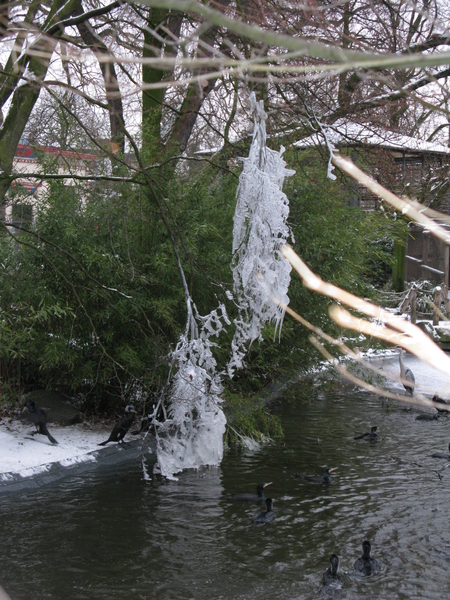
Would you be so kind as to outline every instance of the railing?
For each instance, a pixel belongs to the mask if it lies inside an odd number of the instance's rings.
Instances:
[[[450,321],[450,301],[448,295],[448,286],[444,284],[437,286],[430,290],[421,289],[417,284],[413,283],[407,291],[401,294],[391,294],[387,295],[386,300],[389,298],[393,311],[398,314],[410,313],[410,319],[411,323],[416,323],[418,319],[428,319],[432,320],[433,325],[438,325],[440,321]],[[426,307],[431,308],[430,313],[423,310]]]

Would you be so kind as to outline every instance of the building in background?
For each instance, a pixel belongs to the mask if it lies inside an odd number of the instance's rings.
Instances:
[[[96,169],[97,157],[93,154],[65,151],[52,147],[33,147],[23,138],[16,150],[13,165],[13,172],[19,176],[12,183],[4,206],[0,207],[0,217],[18,229],[26,223],[32,222],[36,204],[49,187],[48,181],[42,174],[86,176],[90,174]],[[68,176],[64,181],[66,185],[74,185],[76,180]]]

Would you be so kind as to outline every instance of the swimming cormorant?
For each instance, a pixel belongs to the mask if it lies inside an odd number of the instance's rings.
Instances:
[[[241,493],[233,495],[228,499],[235,501],[263,502],[266,499],[264,493],[265,488],[272,484],[272,482],[267,483],[259,483],[256,489],[258,494],[245,493]]]
[[[422,421],[431,421],[438,420],[440,416],[440,413],[438,412],[434,414],[421,414],[417,416],[415,420]]]
[[[123,418],[115,425],[108,439],[104,442],[97,444],[103,446],[110,442],[121,442],[126,434],[130,428],[133,421],[136,413],[135,409],[133,405],[127,405],[125,409],[125,414]]]
[[[59,444],[56,440],[49,432],[47,428],[46,421],[46,415],[45,411],[36,406],[35,402],[30,399],[25,404],[22,409],[21,414],[21,418],[24,418],[34,424],[36,428],[36,431],[31,432],[30,435],[42,434],[47,436],[49,440],[52,444]]]
[[[271,498],[266,498],[265,502],[266,504],[266,511],[260,513],[254,516],[252,520],[253,523],[263,524],[272,522],[276,517],[276,513],[272,510],[273,502]]]
[[[415,383],[415,379],[414,375],[410,369],[406,367],[403,361],[403,348],[400,347],[399,359],[400,369],[400,375],[402,379],[409,382],[409,385],[403,381],[402,382],[407,394],[412,396],[414,391]]]
[[[344,580],[342,576],[338,573],[339,563],[339,559],[337,555],[331,554],[330,558],[330,562],[331,566],[323,573],[322,582],[324,586],[330,586],[336,589],[341,589],[344,584]]]
[[[333,481],[329,474],[333,471],[337,469],[337,467],[333,468],[324,467],[322,471],[322,476],[315,476],[301,475],[300,478],[313,483],[325,484],[329,484]]]
[[[448,460],[450,460],[450,443],[449,445],[449,451],[447,454],[441,453],[435,453],[431,455],[431,457],[436,458],[442,458]]]
[[[359,436],[355,437],[354,436],[354,440],[365,439],[369,441],[379,441],[380,438],[376,432],[377,430],[377,426],[373,426],[370,432],[367,432]]]
[[[365,540],[362,544],[363,551],[363,555],[355,561],[354,566],[355,571],[359,574],[365,576],[369,576],[378,573],[380,570],[380,565],[378,561],[370,557],[371,545],[369,541]]]

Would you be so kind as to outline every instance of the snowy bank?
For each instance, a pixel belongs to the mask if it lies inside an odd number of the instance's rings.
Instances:
[[[127,435],[128,442],[124,445],[112,443],[105,447],[99,447],[98,444],[108,438],[110,430],[93,430],[81,424],[64,427],[49,426],[51,433],[58,440],[58,445],[51,444],[45,435],[30,436],[34,425],[15,420],[3,418],[0,422],[0,492],[34,488],[54,481],[64,476],[77,473],[103,465],[112,465],[124,461],[138,458],[143,446],[141,436],[137,439]],[[153,463],[156,459],[155,445],[148,435],[144,445],[146,459]]]

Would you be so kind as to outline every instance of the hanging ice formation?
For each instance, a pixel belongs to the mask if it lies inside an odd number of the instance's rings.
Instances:
[[[253,93],[251,97],[255,126],[249,157],[245,159],[239,185],[233,232],[233,266],[234,288],[239,307],[239,317],[235,320],[236,330],[232,345],[232,357],[228,366],[229,375],[242,366],[247,344],[261,337],[262,326],[269,322],[275,322],[277,331],[281,326],[284,313],[268,296],[258,277],[262,277],[266,287],[281,301],[288,305],[287,293],[290,280],[290,264],[279,254],[278,247],[288,239],[289,229],[286,222],[289,213],[287,196],[281,191],[284,178],[295,172],[285,168],[285,162],[282,158],[284,147],[278,152],[266,148],[265,114],[262,103],[257,103]],[[221,407],[222,383],[212,351],[215,344],[212,340],[229,322],[224,305],[204,317],[199,316],[190,297],[179,258],[179,268],[186,296],[187,310],[186,328],[170,358],[177,370],[171,382],[169,393],[169,404],[166,409],[162,398],[150,418],[155,426],[158,462],[157,467],[162,475],[171,478],[183,469],[219,464],[223,455],[223,437],[226,421]],[[164,420],[157,421],[160,408],[164,413]]]
[[[235,320],[236,331],[232,343],[232,354],[228,367],[230,378],[236,369],[242,368],[247,345],[258,339],[262,339],[261,332],[264,325],[270,322],[275,322],[275,333],[280,330],[285,312],[275,305],[267,293],[267,288],[281,301],[287,305],[290,301],[287,294],[290,281],[291,266],[279,253],[279,246],[286,242],[290,232],[286,222],[289,212],[289,200],[282,190],[284,178],[296,172],[285,168],[286,163],[282,157],[284,146],[277,152],[266,147],[266,134],[265,121],[267,116],[264,111],[262,101],[257,102],[253,92],[250,97],[254,118],[254,129],[253,138],[248,158],[243,159],[243,170],[240,176],[234,220],[233,237],[233,263],[234,290],[239,308],[239,315]],[[264,281],[266,289],[262,286],[259,277]]]
[[[222,387],[220,377],[216,372],[216,363],[211,350],[215,344],[210,338],[218,335],[223,328],[223,323],[230,324],[223,304],[205,318],[198,315],[190,297],[187,297],[188,313],[186,329],[170,359],[178,366],[170,387],[170,402],[164,422],[155,422],[158,461],[157,466],[161,475],[175,480],[174,474],[188,468],[198,468],[203,465],[219,465],[223,455],[223,437],[225,430],[226,419],[220,407]]]

